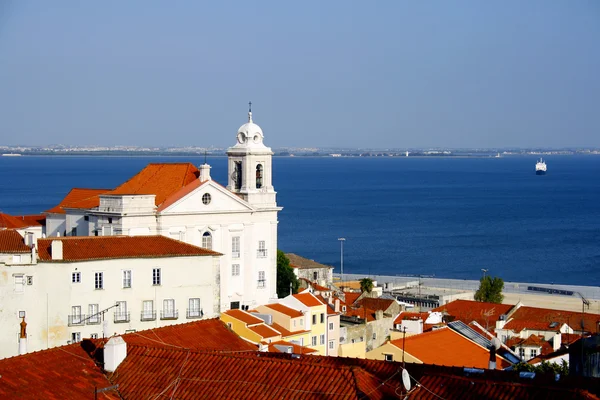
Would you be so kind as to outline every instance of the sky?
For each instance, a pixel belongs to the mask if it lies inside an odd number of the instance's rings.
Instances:
[[[227,147],[233,145],[238,127],[247,121],[248,102],[252,100],[254,121],[263,128],[266,145],[277,148],[292,147],[393,148],[600,147],[600,2],[593,0],[557,1],[459,1],[448,2],[366,1],[124,1],[0,0],[0,145],[110,145]]]

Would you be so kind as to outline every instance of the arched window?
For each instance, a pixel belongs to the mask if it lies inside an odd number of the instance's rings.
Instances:
[[[204,232],[202,236],[202,247],[206,249],[212,250],[212,237],[211,233],[207,231],[208,232]]]
[[[263,168],[262,164],[258,164],[256,168],[256,187],[257,189],[262,188],[263,184]]]

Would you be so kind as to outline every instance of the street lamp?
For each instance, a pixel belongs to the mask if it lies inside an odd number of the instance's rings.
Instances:
[[[340,241],[341,249],[341,280],[343,286],[344,275],[343,270],[343,247],[344,241],[347,239],[343,238],[338,238],[338,241]]]
[[[483,269],[482,267],[481,271],[483,272],[483,278],[485,281],[486,274],[488,271],[488,269]]]

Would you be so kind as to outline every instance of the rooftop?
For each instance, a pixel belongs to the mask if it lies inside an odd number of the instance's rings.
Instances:
[[[282,304],[276,303],[271,303],[264,306],[266,307],[285,315],[286,315],[292,318],[302,317],[304,315],[301,311],[293,309]]]
[[[230,316],[238,320],[243,322],[248,325],[255,325],[265,323],[262,319],[255,316],[245,311],[238,309],[233,309],[222,312],[224,314]]]
[[[0,231],[0,253],[18,254],[27,253],[31,253],[31,248],[24,243],[24,238],[16,231],[12,229],[5,229]]]
[[[585,313],[521,306],[515,312],[511,314],[504,328],[518,333],[524,329],[547,331],[558,331],[562,324],[566,324],[576,331],[581,331],[583,323],[584,331],[592,333],[597,333],[600,328],[600,314],[591,313],[586,311]]]
[[[300,301],[303,304],[308,307],[312,307],[324,305],[322,302],[311,293],[307,292],[304,293],[294,294],[293,297]]]
[[[511,305],[481,302],[465,300],[456,300],[432,310],[433,311],[438,311],[451,316],[468,324],[474,320],[487,330],[494,331],[496,321],[500,319],[500,315],[506,314],[515,306]]]
[[[109,192],[111,189],[99,189],[77,188],[73,188],[61,201],[58,205],[46,211],[46,213],[65,214],[65,208],[87,209],[97,207],[99,206],[99,195]]]
[[[290,261],[291,268],[305,269],[320,268],[324,268],[333,269],[333,267],[318,263],[313,260],[302,257],[293,253],[286,253],[286,255]]]

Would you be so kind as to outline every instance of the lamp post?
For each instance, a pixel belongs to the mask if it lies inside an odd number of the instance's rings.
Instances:
[[[344,241],[347,239],[343,238],[338,238],[338,241],[340,241],[341,249],[340,259],[341,261],[341,280],[343,286],[344,275],[343,270],[343,247]]]
[[[483,269],[482,267],[481,271],[483,272],[483,278],[485,281],[486,274],[488,271],[488,269]]]

